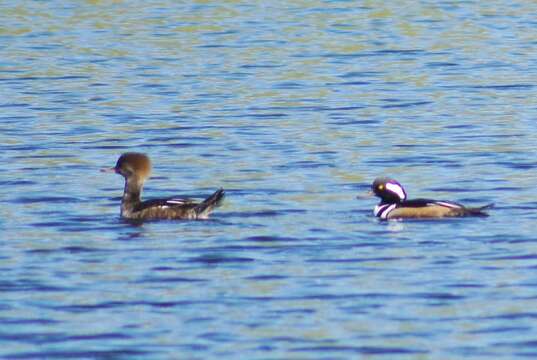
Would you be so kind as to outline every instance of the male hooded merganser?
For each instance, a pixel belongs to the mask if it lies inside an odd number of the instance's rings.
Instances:
[[[220,189],[200,203],[196,203],[189,199],[179,199],[175,198],[167,199],[158,199],[145,201],[141,202],[141,193],[145,180],[149,177],[151,170],[151,163],[148,157],[144,154],[131,152],[122,154],[113,168],[103,169],[100,171],[107,172],[114,172],[121,175],[125,178],[125,185],[121,205],[121,215],[123,218],[139,220],[170,219],[207,219],[213,208],[219,205],[224,196],[224,190]]]
[[[376,178],[372,185],[372,192],[382,200],[374,209],[374,215],[382,219],[422,218],[464,217],[462,216],[489,216],[484,210],[493,206],[493,204],[489,204],[481,207],[471,208],[462,205],[451,201],[443,201],[427,199],[419,199],[407,200],[407,195],[402,185],[395,180],[388,178]]]

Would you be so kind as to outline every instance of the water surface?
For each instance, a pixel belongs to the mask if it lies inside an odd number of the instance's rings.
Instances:
[[[367,358],[451,359],[470,358],[530,358],[537,355],[536,337],[537,261],[535,241],[537,163],[536,159],[536,5],[530,2],[427,2],[333,1],[257,2],[89,1],[67,4],[55,1],[7,2],[0,5],[0,155],[3,165],[0,177],[0,291],[0,357],[13,359],[162,358],[328,359]],[[179,195],[201,198],[222,186],[228,191],[226,201],[208,222],[150,222],[137,227],[118,219],[122,178],[99,173],[99,167],[111,166],[124,151],[144,151],[154,160],[154,174],[144,189],[146,198]],[[380,222],[371,216],[375,199],[355,199],[379,175],[392,175],[405,185],[410,196],[443,198],[474,205],[497,203],[489,218],[433,221]]]

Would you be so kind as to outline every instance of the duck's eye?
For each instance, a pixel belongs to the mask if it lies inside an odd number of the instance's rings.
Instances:
[[[382,184],[381,183],[378,187],[379,190],[383,190],[384,189],[384,185]]]
[[[131,176],[132,174],[133,173],[131,168],[129,167],[124,167],[120,168],[120,172],[124,175],[127,176]]]

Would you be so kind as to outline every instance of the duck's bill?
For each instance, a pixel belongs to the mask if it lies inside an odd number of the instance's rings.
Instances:
[[[117,172],[115,167],[110,167],[112,168],[102,168],[101,167],[100,172],[109,173],[115,173]]]
[[[373,196],[374,196],[374,192],[370,190],[364,193],[361,193],[356,196],[356,199],[367,199]]]

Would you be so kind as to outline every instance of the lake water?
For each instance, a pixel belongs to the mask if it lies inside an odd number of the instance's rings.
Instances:
[[[13,359],[239,359],[407,359],[532,358],[537,356],[537,172],[536,147],[537,6],[534,2],[424,1],[296,1],[252,2],[230,1],[45,1],[19,2],[11,0],[0,4],[0,202],[0,358]],[[120,176],[99,173],[101,167],[114,165],[119,154],[128,151],[146,152],[153,160],[155,170],[145,189],[145,198],[179,195],[200,198],[223,186],[228,198],[208,222],[151,222],[136,227],[119,219],[119,203],[123,185]],[[379,175],[391,175],[405,185],[410,197],[433,197],[477,205],[496,202],[490,217],[429,221],[380,222],[371,215],[376,198],[355,198]]]

